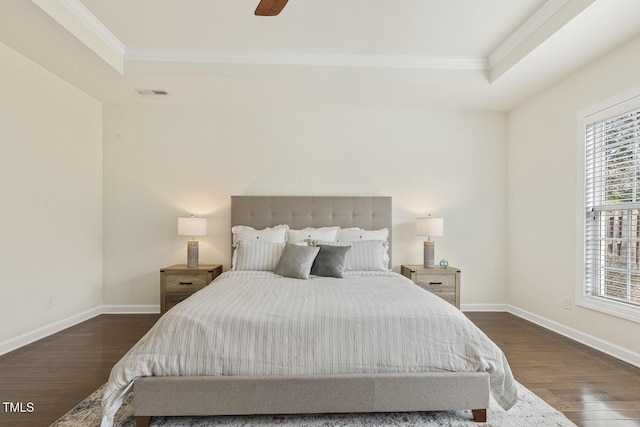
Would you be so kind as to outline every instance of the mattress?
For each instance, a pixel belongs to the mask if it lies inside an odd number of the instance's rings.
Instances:
[[[210,285],[168,311],[153,327],[113,368],[103,398],[104,416],[102,426],[111,426],[113,416],[130,390],[136,378],[144,376],[203,376],[214,375],[237,376],[355,374],[362,373],[470,372],[489,373],[492,396],[503,408],[508,409],[518,400],[515,382],[503,352],[457,309],[398,274],[391,272],[347,272],[342,279],[312,276],[307,280],[287,278],[268,272],[231,271],[222,274]]]

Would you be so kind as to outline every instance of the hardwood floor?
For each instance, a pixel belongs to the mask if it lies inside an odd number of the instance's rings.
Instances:
[[[589,427],[615,427],[640,426],[640,369],[522,319],[507,313],[464,313],[504,351],[516,379],[551,405],[562,412],[578,426]]]
[[[101,315],[0,357],[0,401],[5,402],[23,403],[22,409],[28,411],[27,402],[33,402],[33,412],[7,412],[4,407],[0,407],[0,425],[15,427],[40,427],[48,426],[107,381],[112,366],[126,353],[126,351],[146,333],[160,315]]]
[[[613,427],[640,426],[640,369],[613,358],[507,313],[466,313],[468,317],[502,348],[508,359],[517,380],[562,412],[578,426],[591,427],[609,426]],[[11,412],[0,406],[0,426],[33,427],[47,426],[85,398],[106,381],[111,368],[119,359],[156,321],[159,315],[102,315],[8,354],[0,357],[0,401],[8,402],[23,404],[21,408],[24,412]],[[33,403],[33,412],[29,412],[28,402]]]

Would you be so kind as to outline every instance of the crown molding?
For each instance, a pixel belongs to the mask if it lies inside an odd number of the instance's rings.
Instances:
[[[124,44],[103,24],[78,0],[31,0],[52,18],[111,66],[123,75],[124,67],[123,59],[126,48]]]
[[[187,62],[280,65],[359,67],[390,68],[466,70],[488,70],[488,61],[484,58],[462,57],[438,57],[414,55],[347,54],[334,54],[287,52],[252,52],[175,49],[132,48],[127,46],[124,57],[125,61]]]
[[[124,57],[126,46],[100,21],[78,0],[57,0],[64,6],[89,29],[98,36],[100,40],[115,52],[122,58]]]
[[[115,54],[119,60],[116,64],[96,52],[119,71],[123,72],[123,61],[190,62],[280,65],[302,65],[325,66],[394,68],[421,69],[462,70],[484,71],[489,69],[489,63],[486,58],[468,57],[441,57],[418,55],[343,54],[302,53],[294,52],[228,52],[209,50],[167,49],[128,47],[123,43],[78,0],[32,0],[39,6],[93,50],[97,50],[95,44],[87,40],[86,33],[87,29]],[[51,4],[56,2],[86,27],[84,32],[70,26],[69,19],[60,19],[60,12],[53,10]]]
[[[492,71],[500,62],[517,49],[520,44],[528,38],[555,14],[572,0],[548,0],[506,39],[487,57],[449,57],[421,55],[349,54],[288,52],[260,52],[240,51],[230,52],[210,50],[170,49],[135,47],[128,47],[120,40],[82,4],[81,0],[31,0],[120,72],[124,74],[124,61],[180,62],[285,65],[392,68],[405,69],[414,69]]]
[[[548,1],[544,4],[508,37],[489,55],[488,59],[489,67],[493,68],[519,45],[539,28],[550,18],[563,7],[567,4],[569,0],[546,0]]]

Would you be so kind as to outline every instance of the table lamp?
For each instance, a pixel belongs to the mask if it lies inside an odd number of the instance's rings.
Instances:
[[[192,215],[189,217],[178,217],[178,235],[185,236],[191,236],[191,239],[187,243],[187,264],[188,268],[194,268],[198,267],[199,247],[199,242],[195,240],[195,236],[202,236],[206,235],[206,218],[197,218]]]
[[[434,242],[430,240],[430,237],[435,236],[443,236],[444,230],[444,222],[443,218],[435,218],[430,216],[416,219],[416,235],[421,236],[427,236],[427,241],[424,241],[424,268],[434,268],[434,257],[435,249]]]

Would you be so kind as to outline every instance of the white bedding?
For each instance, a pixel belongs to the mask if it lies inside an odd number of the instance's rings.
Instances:
[[[508,409],[518,400],[515,381],[502,351],[460,312],[443,300],[416,286],[407,278],[392,272],[347,272],[344,279],[311,276],[308,280],[290,279],[267,272],[236,272],[225,272],[212,284],[170,310],[153,327],[113,368],[103,399],[103,427],[111,426],[113,416],[130,390],[135,379],[142,376],[256,375],[432,372],[455,371],[485,371],[489,373],[492,395],[503,408]]]

